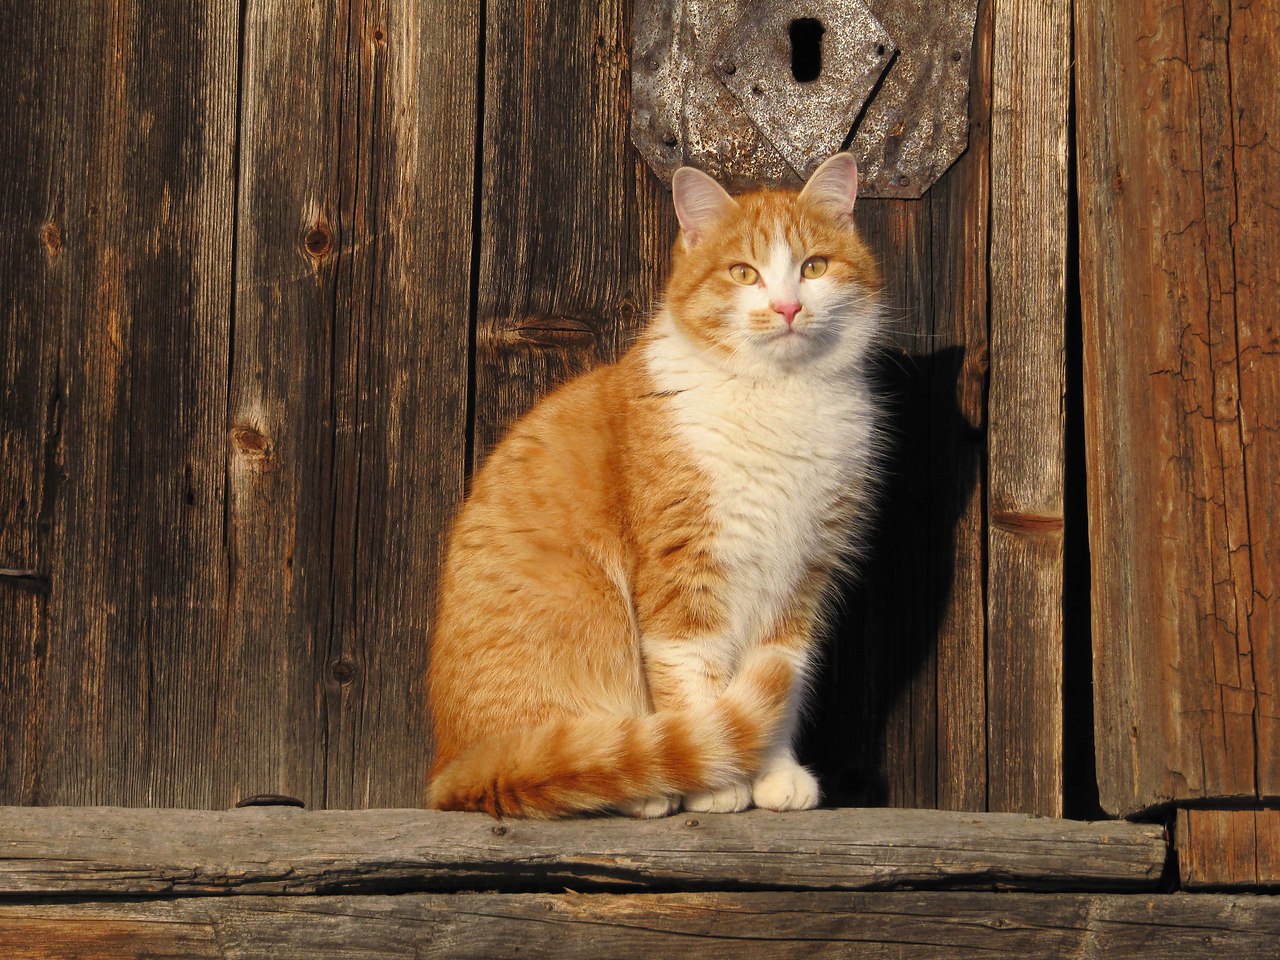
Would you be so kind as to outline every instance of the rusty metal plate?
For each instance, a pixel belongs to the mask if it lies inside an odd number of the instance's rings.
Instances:
[[[784,4],[774,0],[749,1],[743,14],[713,58],[713,68],[763,135],[780,151],[794,172],[805,178],[824,160],[839,150],[862,107],[896,52],[894,40],[861,0],[809,0]],[[807,80],[797,79],[793,64],[796,24],[817,25],[804,28],[818,38],[812,46],[819,51],[816,76]]]
[[[868,5],[898,42],[899,53],[861,119],[851,149],[858,158],[862,196],[919,198],[968,147],[969,89],[978,0],[867,0]]]
[[[632,142],[666,182],[682,163],[697,166],[733,188],[757,184],[799,184],[815,163],[852,138],[849,147],[859,159],[862,196],[920,197],[967,147],[969,76],[978,0],[805,0],[789,8],[774,0],[635,0],[632,37]],[[822,24],[822,71],[810,82],[793,77],[791,24],[800,19],[814,19]],[[875,35],[874,53],[883,42],[887,67],[868,61],[866,40]],[[718,69],[731,61],[733,72]],[[764,98],[766,88],[779,96]],[[837,72],[828,85],[826,72]]]

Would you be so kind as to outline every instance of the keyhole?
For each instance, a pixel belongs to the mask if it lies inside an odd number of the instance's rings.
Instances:
[[[825,29],[819,20],[811,18],[801,18],[792,21],[789,26],[789,35],[791,43],[791,66],[794,79],[798,82],[805,83],[815,81],[820,74],[822,65],[821,50],[821,41]]]

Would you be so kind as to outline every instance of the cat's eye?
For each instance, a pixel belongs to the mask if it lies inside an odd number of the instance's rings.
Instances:
[[[820,256],[815,256],[807,259],[803,264],[801,270],[802,277],[808,279],[813,279],[821,276],[826,272],[827,266],[827,258]]]
[[[759,278],[758,272],[752,267],[743,263],[738,263],[730,267],[729,271],[734,280],[741,284],[748,285],[755,284]]]

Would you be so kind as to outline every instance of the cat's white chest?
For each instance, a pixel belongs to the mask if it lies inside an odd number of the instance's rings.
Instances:
[[[693,366],[655,367],[655,377],[670,391],[676,432],[709,484],[716,557],[728,580],[727,603],[730,633],[741,642],[750,643],[768,631],[783,614],[804,577],[813,575],[814,562],[832,554],[831,511],[853,485],[864,484],[872,453],[873,433],[871,400],[862,384],[839,384],[802,378],[778,382],[752,381]]]

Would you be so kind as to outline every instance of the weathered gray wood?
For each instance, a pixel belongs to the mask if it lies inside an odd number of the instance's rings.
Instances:
[[[235,332],[230,403],[228,642],[224,653],[235,675],[217,715],[221,755],[213,806],[265,791],[297,796],[313,806],[412,805],[421,802],[429,751],[423,692],[430,590],[440,538],[462,488],[463,476],[479,2],[465,0],[440,17],[429,3],[390,4],[332,0],[310,5],[256,0],[247,5]]]
[[[0,580],[0,797],[10,803],[199,803],[210,771],[217,696],[192,696],[193,689],[216,690],[225,582],[222,537],[229,310],[232,286],[238,4],[233,0],[154,3],[51,0],[38,9],[6,5],[0,161],[5,173],[0,240],[3,403],[0,566],[32,574]]]
[[[357,889],[600,889],[874,889],[917,885],[986,886],[1065,889],[1150,889],[1164,868],[1168,850],[1159,827],[1117,822],[1086,823],[1020,816],[875,809],[822,810],[784,815],[763,811],[734,815],[682,815],[652,822],[610,818],[560,822],[494,821],[482,815],[408,810],[316,811],[279,807],[221,812],[106,808],[0,808],[0,895],[197,893],[308,893]]]
[[[995,5],[992,85],[990,269],[991,326],[990,437],[988,473],[988,765],[990,809],[1062,814],[1062,602],[1065,354],[1068,130],[1070,83],[1070,1],[1015,0]]]
[[[934,958],[1005,957],[1051,960],[1067,957],[1150,960],[1170,958],[1273,957],[1280,938],[1280,898],[1243,895],[1128,895],[917,892],[913,893],[811,893],[775,892],[642,895],[425,895],[282,898],[252,897],[184,899],[171,902],[0,904],[0,953],[6,956],[116,960],[133,957],[304,960],[332,956],[363,960],[395,958],[552,958],[556,960],[695,957],[701,960],[740,960],[744,957],[809,959],[815,957]]]
[[[1280,365],[1276,304],[1280,296],[1280,157],[1274,149],[1280,102],[1274,91],[1280,11],[1275,3],[1085,0],[1077,5],[1082,311],[1091,540],[1097,766],[1102,805],[1123,814],[1175,799],[1280,796],[1280,489],[1275,480],[1280,454]]]

